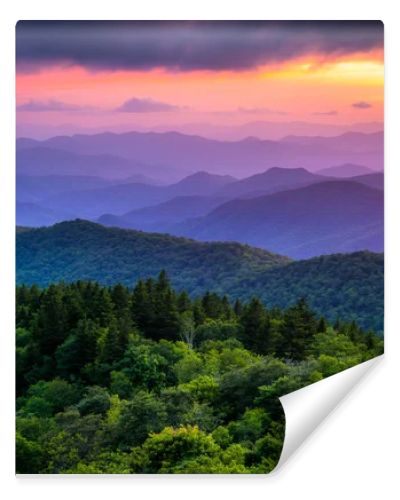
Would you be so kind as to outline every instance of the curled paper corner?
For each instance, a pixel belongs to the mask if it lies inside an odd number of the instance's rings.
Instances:
[[[303,443],[364,377],[374,367],[383,359],[383,355],[381,355],[344,371],[279,398],[285,413],[286,424],[285,437],[281,455],[278,463],[272,473],[278,472]]]

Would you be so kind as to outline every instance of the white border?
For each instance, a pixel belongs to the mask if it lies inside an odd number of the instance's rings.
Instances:
[[[400,86],[398,56],[399,52],[399,21],[394,2],[337,0],[333,3],[313,0],[269,2],[245,2],[205,0],[195,3],[172,0],[140,3],[106,2],[100,0],[85,2],[74,0],[62,3],[48,0],[18,0],[14,2],[3,2],[0,20],[1,52],[0,107],[0,145],[2,181],[0,185],[1,249],[0,267],[1,299],[1,400],[0,418],[1,440],[0,484],[3,498],[24,498],[45,500],[56,497],[60,500],[89,495],[99,500],[128,494],[141,498],[157,497],[161,499],[199,498],[258,498],[262,495],[275,499],[297,498],[318,499],[380,498],[391,499],[399,498],[400,488],[398,483],[399,415],[398,395],[400,343],[398,294],[400,251],[397,216],[400,212],[399,155],[399,92]],[[14,478],[14,359],[14,166],[15,108],[14,85],[14,26],[18,19],[102,19],[382,19],[385,25],[385,55],[386,93],[385,97],[386,177],[386,316],[385,327],[387,352],[384,359],[373,372],[314,434],[294,457],[277,473],[270,476],[228,476],[88,477],[74,477]]]

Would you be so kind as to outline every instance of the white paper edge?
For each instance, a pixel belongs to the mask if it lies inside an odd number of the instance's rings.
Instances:
[[[383,355],[360,364],[344,371],[279,398],[282,404],[285,413],[286,421],[285,437],[282,451],[280,459],[276,467],[273,472],[277,472],[295,452],[308,437],[372,368],[382,360]]]

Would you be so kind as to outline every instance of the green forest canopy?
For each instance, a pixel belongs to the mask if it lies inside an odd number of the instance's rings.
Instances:
[[[227,297],[208,292],[193,300],[186,291],[177,292],[171,286],[164,271],[156,279],[140,280],[132,291],[120,284],[105,287],[93,282],[59,283],[44,289],[23,285],[17,288],[17,473],[263,473],[271,471],[279,459],[284,437],[284,415],[278,397],[380,354],[384,343],[371,332],[365,332],[354,322],[336,321],[334,325],[314,313],[303,298],[287,309],[266,308],[258,298],[231,303]]]

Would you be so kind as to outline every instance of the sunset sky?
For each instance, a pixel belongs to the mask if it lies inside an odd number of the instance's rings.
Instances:
[[[37,136],[42,129],[48,131],[65,125],[70,133],[84,129],[136,129],[163,126],[178,127],[183,124],[198,122],[226,126],[254,121],[289,122],[300,121],[325,124],[345,124],[383,121],[383,24],[377,21],[341,22],[74,22],[34,22],[22,21],[17,24],[17,124],[20,135]]]

